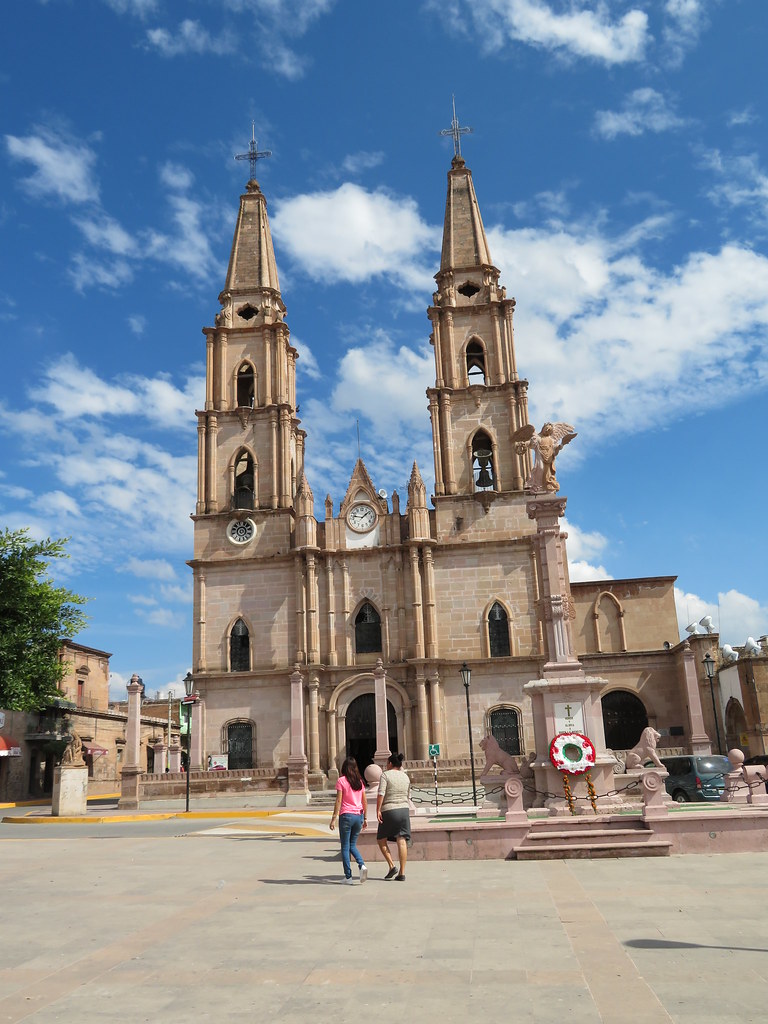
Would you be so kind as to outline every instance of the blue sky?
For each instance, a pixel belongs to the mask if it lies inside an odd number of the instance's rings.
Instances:
[[[433,470],[425,388],[434,377],[426,310],[434,288],[452,143],[438,134],[450,124],[453,93],[460,121],[474,130],[461,144],[473,175],[494,261],[515,298],[517,369],[530,380],[531,419],[568,420],[580,434],[558,461],[574,578],[678,575],[680,626],[710,613],[731,645],[768,632],[768,591],[764,536],[768,294],[768,92],[765,79],[768,7],[763,0],[412,0],[375,5],[346,0],[5,0],[5,45],[0,63],[0,211],[3,371],[0,380],[0,524],[70,539],[71,558],[56,578],[91,598],[84,643],[113,652],[113,693],[136,671],[153,692],[178,683],[191,664],[191,525],[196,473],[196,408],[203,395],[204,326],[213,325],[247,166],[232,157],[247,149],[253,119],[260,147],[273,150],[256,175],[267,197],[288,323],[299,354],[298,395],[307,442],[307,472],[319,510],[328,491],[338,506],[356,458],[358,420],[362,454],[377,487],[403,492],[415,456],[429,487]]]

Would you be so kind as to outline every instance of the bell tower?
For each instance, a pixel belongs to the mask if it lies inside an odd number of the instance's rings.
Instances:
[[[196,516],[230,516],[234,512],[292,509],[303,467],[305,435],[296,416],[295,373],[297,350],[291,346],[289,329],[285,319],[286,308],[281,297],[265,198],[256,180],[251,178],[242,194],[224,289],[218,298],[222,308],[215,318],[215,326],[203,329],[206,337],[206,394],[204,411],[198,411],[199,462]]]
[[[470,170],[460,154],[460,135],[471,129],[460,128],[454,112],[453,127],[442,134],[453,134],[455,154],[449,171],[440,270],[435,276],[437,287],[428,315],[432,324],[431,338],[435,359],[435,385],[427,389],[433,438],[436,500],[445,495],[468,495],[480,492],[521,492],[529,470],[527,454],[519,455],[511,438],[518,428],[528,423],[527,381],[519,378],[515,360],[513,321],[515,302],[499,284],[499,272],[492,262]]]

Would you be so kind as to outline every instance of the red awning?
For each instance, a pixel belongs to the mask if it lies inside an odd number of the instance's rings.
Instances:
[[[95,744],[83,744],[83,753],[90,755],[95,759],[108,753],[107,749]]]
[[[0,736],[0,757],[15,756],[21,756],[21,748],[18,741],[8,736]]]

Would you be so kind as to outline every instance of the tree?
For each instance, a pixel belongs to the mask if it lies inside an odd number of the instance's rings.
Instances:
[[[69,557],[64,549],[68,539],[33,541],[26,529],[14,531],[5,528],[0,535],[0,707],[11,710],[32,711],[44,709],[56,696],[65,669],[57,657],[62,639],[70,639],[86,626],[87,617],[80,607],[86,599],[64,588],[56,587],[47,572],[50,560]]]

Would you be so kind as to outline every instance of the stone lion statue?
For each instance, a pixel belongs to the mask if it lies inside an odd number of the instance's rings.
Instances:
[[[480,773],[481,777],[487,774],[494,765],[498,765],[501,769],[503,775],[515,774],[519,774],[519,768],[516,760],[513,756],[502,750],[498,742],[492,735],[488,735],[481,740],[479,745],[484,752],[486,760],[485,766]]]
[[[626,770],[642,768],[646,760],[652,761],[654,765],[663,769],[664,767],[657,754],[656,748],[661,735],[653,728],[649,726],[644,729],[638,742],[632,750],[627,752],[626,759]]]

